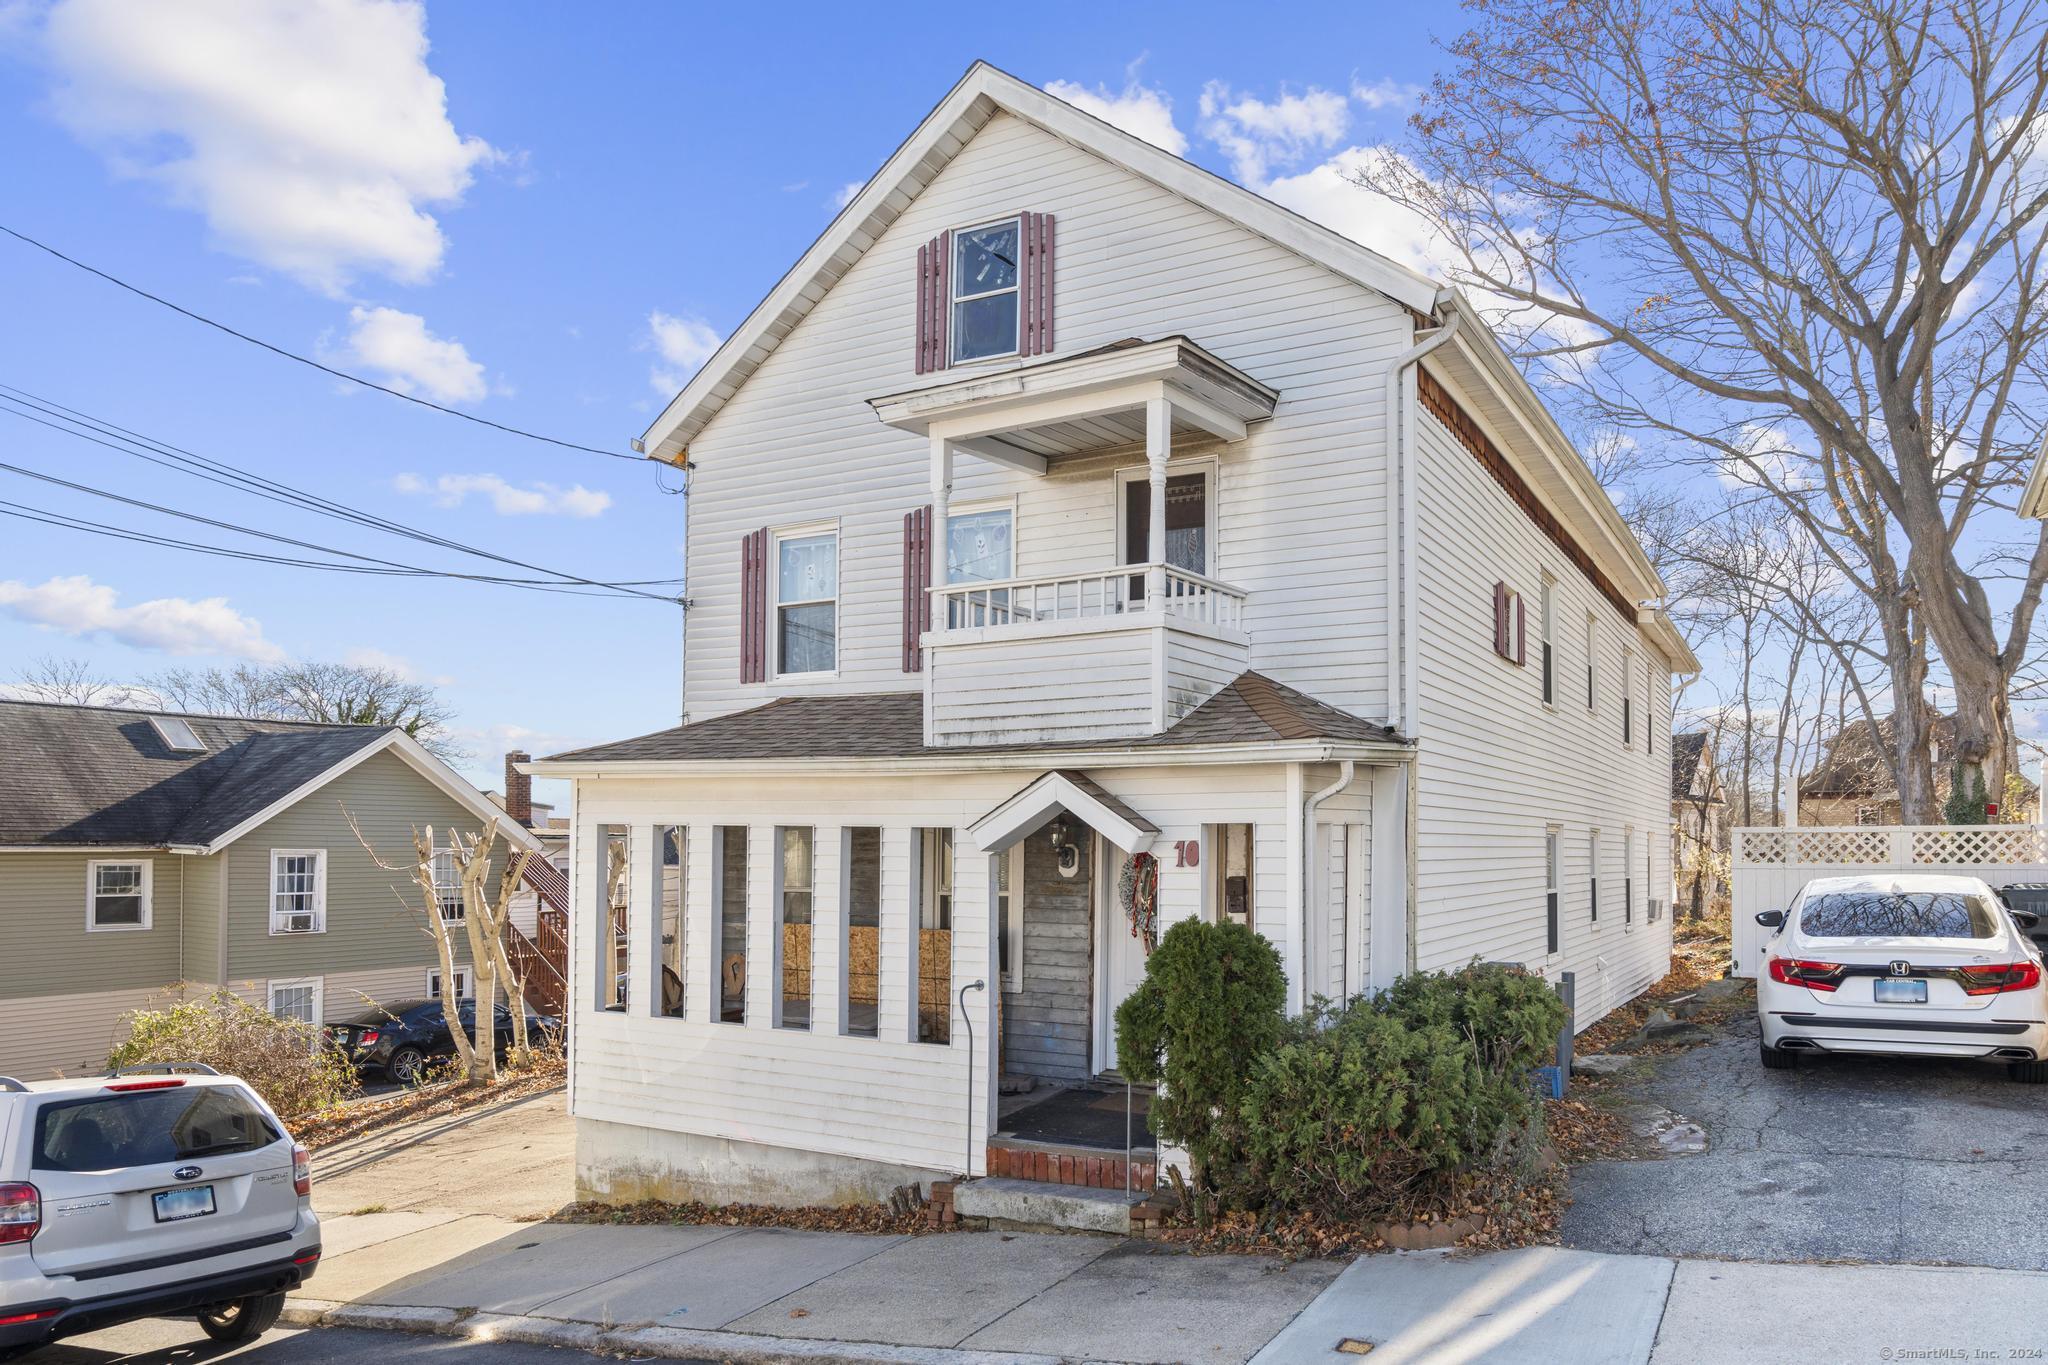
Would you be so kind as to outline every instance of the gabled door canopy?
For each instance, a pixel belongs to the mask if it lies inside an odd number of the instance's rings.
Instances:
[[[1146,851],[1159,832],[1158,827],[1079,771],[1057,770],[1046,773],[967,827],[977,846],[986,853],[1000,853],[1038,829],[1061,811],[1074,815],[1128,855]]]

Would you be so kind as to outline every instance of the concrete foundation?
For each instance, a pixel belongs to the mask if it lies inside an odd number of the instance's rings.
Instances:
[[[896,1189],[912,1183],[928,1189],[932,1181],[954,1178],[956,1174],[850,1157],[582,1118],[576,1119],[576,1198],[622,1205],[649,1199],[672,1202],[747,1203],[785,1207],[836,1206],[885,1202]]]

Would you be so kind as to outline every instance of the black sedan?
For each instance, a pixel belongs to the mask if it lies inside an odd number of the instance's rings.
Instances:
[[[455,1047],[440,1000],[412,1000],[374,1008],[353,1019],[325,1026],[323,1033],[328,1045],[341,1051],[362,1072],[380,1072],[400,1085],[416,1083],[430,1059],[454,1055]],[[495,1047],[501,1057],[514,1042],[514,1019],[508,1007],[495,1004]],[[526,1017],[529,1041],[538,1044],[559,1027],[555,1020],[529,1011]],[[467,1035],[474,1037],[476,1001],[467,998],[458,1003],[459,1016]]]

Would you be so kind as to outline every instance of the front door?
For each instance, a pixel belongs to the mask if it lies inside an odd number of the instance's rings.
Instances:
[[[1096,885],[1096,991],[1095,1064],[1097,1072],[1118,1071],[1115,1032],[1115,1011],[1144,979],[1147,955],[1143,941],[1132,933],[1129,918],[1122,906],[1119,888],[1129,855],[1098,835],[1093,840],[1098,850]]]

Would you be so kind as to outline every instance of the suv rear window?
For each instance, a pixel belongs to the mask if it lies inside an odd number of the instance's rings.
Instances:
[[[1978,939],[1995,937],[1999,924],[1991,907],[1981,897],[1959,892],[1860,892],[1829,893],[1809,898],[1801,908],[1800,927],[1805,934],[1818,937],[1908,937]]]
[[[32,1166],[40,1169],[75,1172],[142,1166],[254,1150],[278,1141],[283,1134],[244,1092],[232,1086],[211,1085],[103,1095],[50,1102],[38,1110]]]

